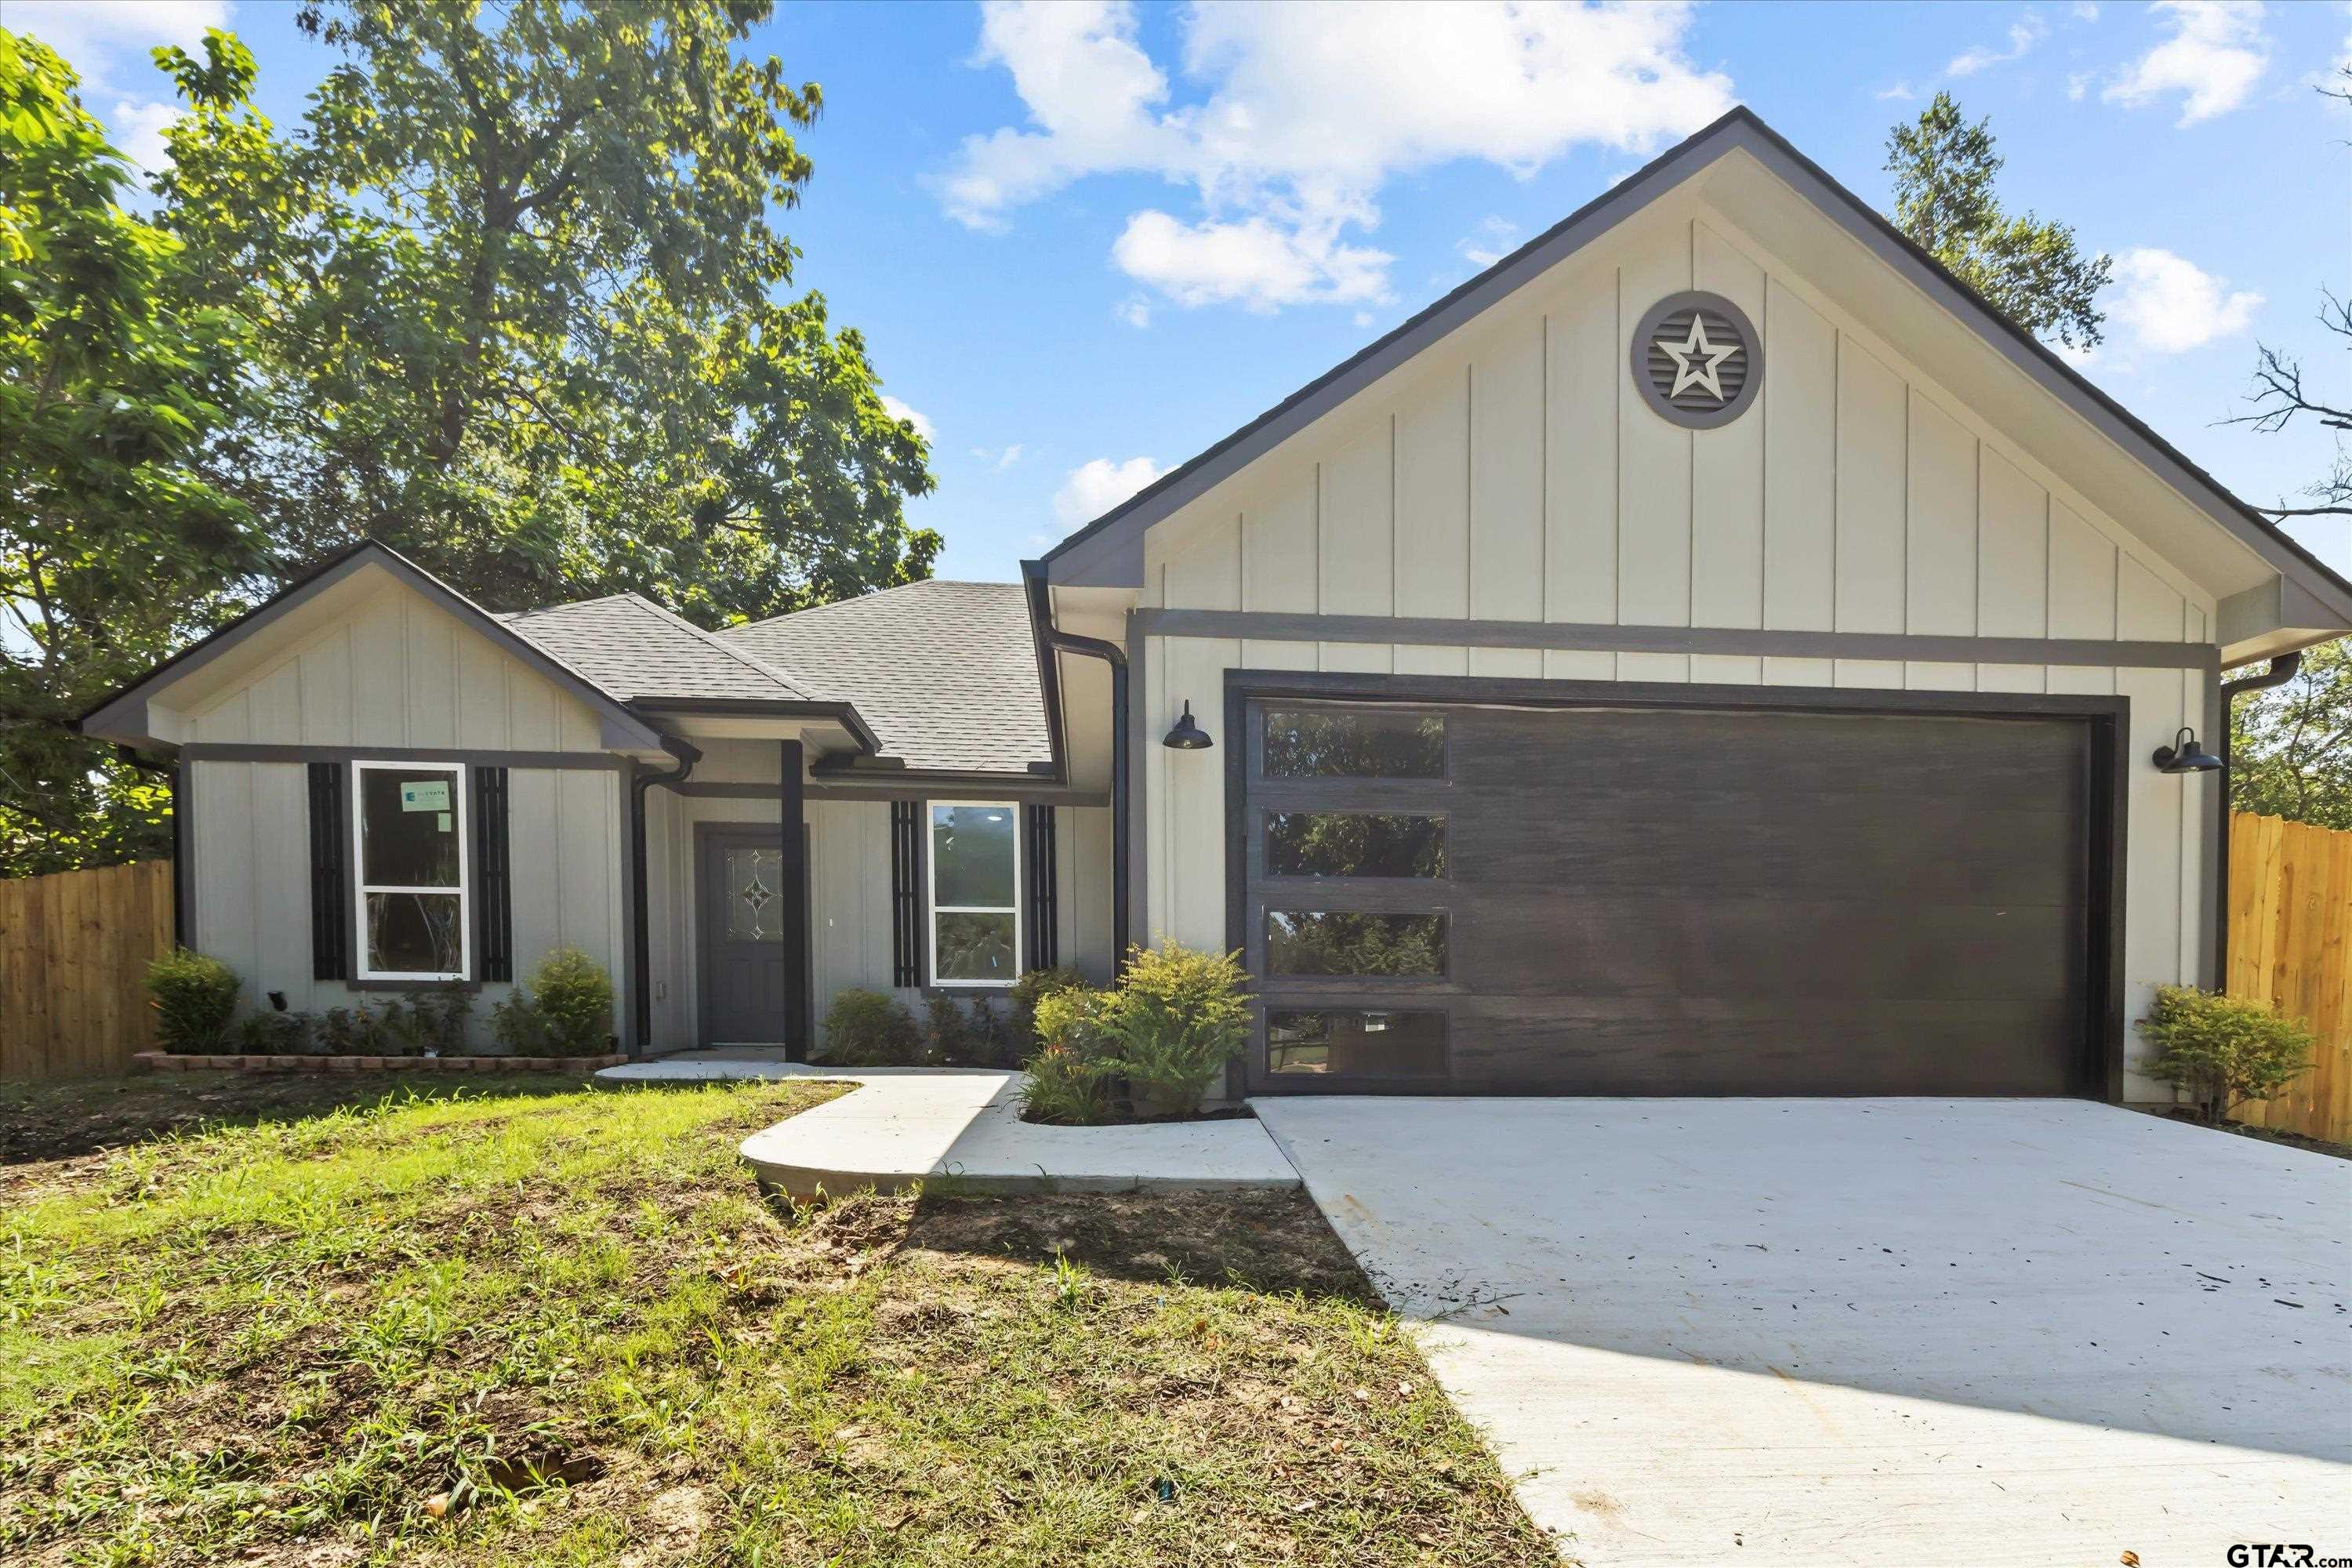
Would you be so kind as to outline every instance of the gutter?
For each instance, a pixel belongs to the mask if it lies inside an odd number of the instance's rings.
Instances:
[[[2275,689],[2293,679],[2300,671],[2303,655],[2298,651],[2273,658],[2264,673],[2222,683],[2219,689],[2221,717],[2218,752],[2220,760],[2220,834],[2217,857],[2215,990],[2228,991],[2231,879],[2231,769],[2234,703],[2238,697],[2251,691]]]
[[[682,739],[664,735],[660,744],[677,761],[674,768],[657,772],[632,771],[629,821],[631,839],[631,938],[629,986],[633,1010],[632,1058],[645,1057],[650,1037],[651,999],[647,977],[650,969],[646,813],[646,794],[655,785],[673,785],[686,781],[701,757],[701,752]]]
[[[1022,566],[1033,629],[1039,651],[1041,680],[1050,708],[1049,720],[1057,782],[1067,783],[1067,765],[1062,742],[1064,712],[1051,652],[1101,658],[1109,666],[1111,679],[1112,761],[1110,787],[1112,819],[1112,930],[1115,972],[1125,963],[1129,947],[1129,858],[1131,803],[1129,724],[1129,673],[1127,651],[1112,642],[1061,631],[1053,625],[1043,562],[1024,561]]]

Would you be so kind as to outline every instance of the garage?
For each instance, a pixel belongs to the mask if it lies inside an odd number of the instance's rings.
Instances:
[[[1351,689],[1313,677],[1266,689],[1236,671],[1230,694],[1231,924],[1259,988],[1259,1038],[1249,1067],[1252,1091],[1659,1095],[2107,1095],[2120,1046],[2110,910],[2117,907],[2113,699],[1832,691],[1404,678]]]

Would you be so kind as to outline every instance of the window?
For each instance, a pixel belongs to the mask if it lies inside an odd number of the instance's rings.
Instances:
[[[1445,1017],[1442,1013],[1330,1009],[1268,1011],[1266,1021],[1267,1070],[1277,1075],[1312,1074],[1353,1077],[1433,1078],[1446,1077]]]
[[[1392,813],[1281,811],[1264,814],[1265,875],[1275,877],[1443,878],[1446,873],[1446,822],[1444,816]]]
[[[1399,779],[1444,779],[1446,770],[1446,721],[1443,715],[1370,710],[1267,710],[1263,731],[1263,773],[1269,779],[1339,777]]]
[[[360,979],[462,980],[468,977],[465,770],[462,765],[361,762],[354,764],[354,826]]]
[[[1018,809],[1012,804],[934,803],[929,805],[932,984],[946,986],[1010,986],[1020,974],[1018,888],[1019,847]]]
[[[1367,913],[1328,911],[1270,910],[1267,914],[1266,959],[1269,974],[1300,976],[1442,976],[1446,970],[1447,921],[1443,913]]]

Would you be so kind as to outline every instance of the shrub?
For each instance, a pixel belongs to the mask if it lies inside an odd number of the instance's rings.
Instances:
[[[1105,1020],[1118,1003],[1117,994],[1080,986],[1051,992],[1036,1004],[1035,1026],[1040,1046],[1025,1061],[1026,1073],[1018,1090],[1026,1120],[1081,1126],[1100,1122],[1110,1115],[1114,1073],[1104,1064]]]
[[[978,1065],[975,1033],[972,1018],[961,998],[937,992],[926,999],[926,1033],[930,1059],[950,1065],[961,1066]]]
[[[1100,1060],[1107,1068],[1128,1079],[1131,1097],[1192,1110],[1231,1059],[1242,1053],[1250,1033],[1245,974],[1236,954],[1202,952],[1166,940],[1158,949],[1131,949],[1115,1000],[1100,1022],[1105,1040]]]
[[[1036,1008],[1043,999],[1056,993],[1086,988],[1088,983],[1077,970],[1066,966],[1055,966],[1028,972],[1018,978],[1008,993],[1010,1014],[1007,1025],[1012,1039],[1015,1062],[1032,1051],[1037,1043]]]
[[[352,1008],[339,1007],[328,1009],[319,1019],[318,1034],[323,1054],[337,1056],[378,1056],[391,1053],[382,1018],[374,1009],[363,1003]]]
[[[544,1022],[548,1053],[566,1057],[604,1053],[613,1040],[614,987],[604,968],[576,948],[556,947],[545,952],[528,984],[531,999]]]
[[[828,1063],[848,1066],[893,1066],[925,1065],[929,1055],[924,1033],[907,1006],[891,996],[874,991],[852,988],[837,993],[824,1020]]]
[[[2189,987],[2159,986],[2150,1014],[2137,1024],[2137,1031],[2158,1048],[2144,1069],[2151,1076],[2189,1089],[2207,1121],[2217,1121],[2245,1102],[2268,1099],[2312,1065],[2314,1036],[2301,1021],[2286,1019],[2267,1005]]]
[[[412,1001],[421,1048],[430,1048],[442,1057],[463,1056],[468,1051],[471,1017],[475,1003],[473,994],[463,987],[455,984],[417,994]]]
[[[309,1013],[268,1011],[255,1013],[240,1020],[234,1032],[236,1049],[239,1054],[263,1056],[292,1056],[310,1054],[314,1047],[314,1036],[317,1020]]]
[[[492,1037],[506,1054],[522,1057],[542,1057],[550,1054],[545,1017],[524,988],[519,986],[505,998],[493,1004],[489,1016]]]
[[[236,973],[224,963],[183,947],[152,962],[143,983],[157,1014],[158,1037],[166,1051],[177,1054],[202,1054],[219,1050],[226,1041],[241,983]]]

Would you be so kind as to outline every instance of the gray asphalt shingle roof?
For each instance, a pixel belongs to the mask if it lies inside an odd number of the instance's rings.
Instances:
[[[622,594],[501,617],[509,626],[620,700],[806,700],[818,695],[744,647],[732,647],[639,595]]]
[[[902,758],[908,769],[1026,774],[1032,763],[1051,763],[1052,747],[1024,591],[1020,584],[929,580],[719,632],[718,639],[814,686],[813,697],[850,701],[874,731],[885,756]]]

